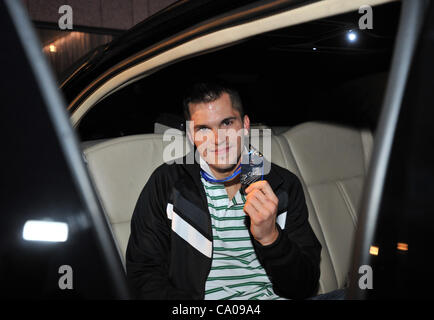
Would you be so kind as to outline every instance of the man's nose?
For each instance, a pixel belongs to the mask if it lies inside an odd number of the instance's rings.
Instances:
[[[219,145],[225,143],[227,139],[226,140],[226,135],[224,131],[225,130],[219,129],[215,129],[213,130],[214,134],[214,141],[215,145]]]

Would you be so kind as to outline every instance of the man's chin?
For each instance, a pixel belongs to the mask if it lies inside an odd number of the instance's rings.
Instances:
[[[229,172],[234,170],[236,166],[236,164],[209,164],[209,167],[214,170],[218,172],[223,173]]]

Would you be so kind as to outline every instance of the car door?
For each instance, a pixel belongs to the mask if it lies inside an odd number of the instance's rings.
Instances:
[[[64,102],[56,87],[55,80],[42,55],[30,22],[19,1],[0,1],[0,22],[3,41],[8,44],[2,48],[1,128],[2,142],[0,241],[0,272],[1,298],[114,298],[123,299],[129,297],[121,259],[82,160],[75,134],[68,119]]]
[[[434,97],[432,88],[434,43],[432,36],[434,28],[434,6],[432,1],[404,1],[392,68],[376,140],[371,171],[366,185],[360,223],[356,238],[352,274],[352,280],[349,297],[357,299],[374,299],[433,298],[432,290],[434,283],[431,270],[432,262],[431,237],[434,231],[434,156],[433,149],[434,135],[432,127]]]

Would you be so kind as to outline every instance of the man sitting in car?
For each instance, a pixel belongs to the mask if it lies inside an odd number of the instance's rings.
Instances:
[[[136,205],[131,222],[131,232],[126,255],[126,263],[128,279],[138,298],[153,299],[303,299],[314,295],[318,287],[321,246],[308,222],[308,212],[301,183],[293,173],[272,163],[269,172],[264,174],[263,178],[248,185],[245,190],[241,188],[240,168],[243,155],[255,149],[245,148],[241,136],[228,142],[226,131],[250,130],[250,119],[244,112],[239,94],[229,87],[214,83],[199,83],[194,85],[184,101],[184,113],[188,121],[187,133],[200,156],[198,161],[189,164],[188,155],[180,163],[164,164],[155,170],[142,191]]]

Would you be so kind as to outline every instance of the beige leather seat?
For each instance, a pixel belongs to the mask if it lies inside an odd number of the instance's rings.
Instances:
[[[371,133],[366,130],[358,130],[335,125],[311,122],[302,124],[293,128],[277,137],[281,146],[286,163],[286,167],[300,177],[304,188],[309,214],[310,223],[323,247],[321,263],[320,293],[328,292],[343,287],[348,273],[354,234],[357,223],[358,209],[363,187],[364,180],[367,172],[373,142]]]
[[[357,221],[358,207],[372,147],[372,135],[367,131],[354,129],[323,123],[309,122],[297,126],[281,134],[271,136],[271,161],[290,170],[300,178],[303,186],[310,215],[309,219],[315,233],[323,246],[321,265],[321,273],[319,294],[343,287],[348,270],[354,232]],[[149,134],[118,138],[98,143],[88,143],[84,151],[89,170],[102,201],[122,253],[124,257],[130,231],[129,226],[133,210],[140,192],[153,170],[163,162],[163,150],[165,143],[162,135]],[[185,137],[176,142],[185,145]],[[179,158],[179,154],[172,154],[172,159]]]
[[[176,154],[167,149],[165,155],[169,160],[179,158],[189,150],[185,137],[181,135],[177,136],[173,141],[163,141],[163,134],[143,134],[112,139],[99,142],[85,142],[83,151],[90,175],[99,194],[100,199],[110,223],[119,248],[124,258],[130,232],[130,223],[133,211],[141,190],[154,170],[163,163],[163,149],[169,144],[180,147],[183,152]]]

